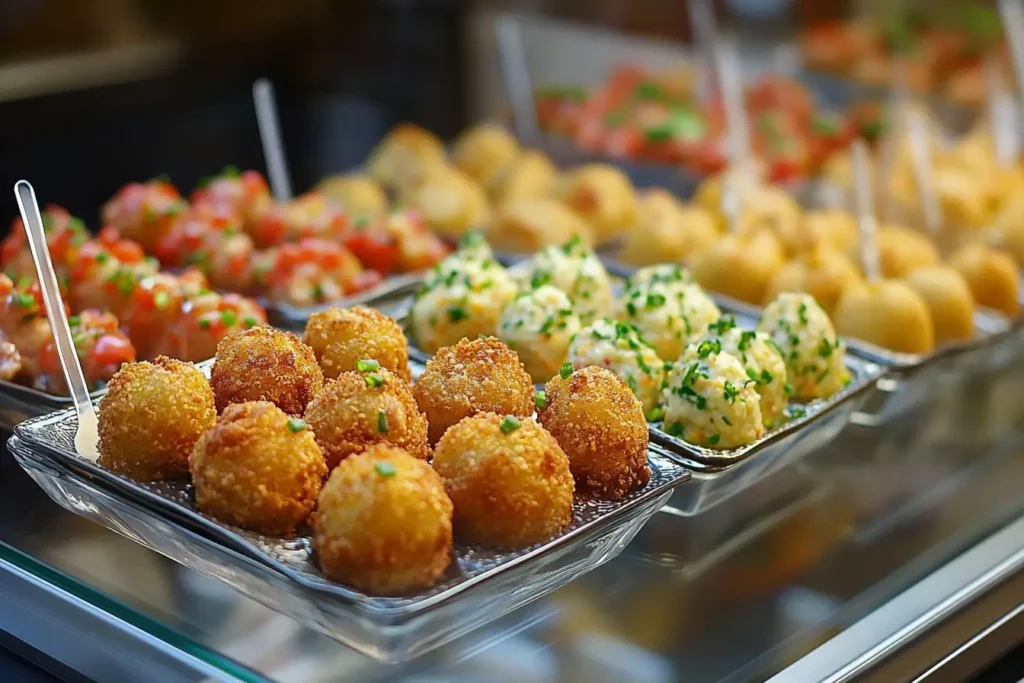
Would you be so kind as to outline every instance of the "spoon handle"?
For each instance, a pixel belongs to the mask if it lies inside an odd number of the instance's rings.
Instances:
[[[536,141],[539,133],[529,68],[526,57],[520,20],[513,16],[502,16],[495,23],[495,28],[500,64],[505,87],[513,115],[513,123],[517,136],[523,141],[528,143]]]
[[[292,199],[292,189],[283,144],[273,86],[268,79],[262,78],[253,83],[253,96],[258,126],[270,183],[274,197],[279,202],[285,202]]]
[[[857,219],[861,238],[861,257],[866,279],[870,282],[877,282],[882,280],[877,241],[877,220],[875,214],[873,181],[871,175],[871,162],[867,146],[863,139],[856,139],[853,144],[851,150],[854,178],[854,189]]]
[[[47,316],[55,342],[64,376],[79,417],[79,432],[87,431],[95,434],[96,415],[72,337],[55,273],[48,249],[44,227],[34,189],[30,183],[20,179],[13,188],[25,227],[32,256],[36,267]],[[76,443],[84,456],[95,452],[95,441],[83,450],[76,437]]]

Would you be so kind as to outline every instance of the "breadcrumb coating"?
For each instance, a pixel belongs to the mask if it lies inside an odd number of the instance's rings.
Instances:
[[[216,419],[213,393],[203,373],[190,363],[159,356],[152,362],[125,363],[113,377],[99,405],[98,425],[99,433],[99,464],[113,471],[141,482],[183,478],[188,476],[188,458],[201,434],[212,426]]]
[[[406,382],[411,380],[408,362],[408,343],[401,328],[396,321],[375,309],[364,306],[356,306],[348,309],[333,308],[311,315],[305,329],[304,341],[312,348],[321,367],[325,378],[334,379],[344,372],[356,370],[358,360],[373,359]]]

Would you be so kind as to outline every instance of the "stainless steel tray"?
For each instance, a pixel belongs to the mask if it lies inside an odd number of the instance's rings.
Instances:
[[[418,654],[541,596],[614,557],[669,498],[674,487],[690,478],[687,470],[657,450],[650,451],[651,479],[642,489],[617,502],[575,501],[572,527],[551,540],[519,551],[497,550],[457,543],[451,567],[435,587],[406,597],[372,597],[324,578],[311,558],[309,534],[285,538],[267,537],[221,523],[195,511],[190,484],[183,482],[140,485],[77,456],[72,443],[77,420],[74,410],[64,410],[20,424],[8,444],[21,464],[58,503],[185,564],[223,580],[269,606],[286,612],[332,637],[380,659],[399,660]]]

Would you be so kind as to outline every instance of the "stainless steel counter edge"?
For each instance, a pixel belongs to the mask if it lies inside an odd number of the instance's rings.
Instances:
[[[961,612],[1024,571],[1024,516],[971,548],[770,679],[770,683],[821,681],[836,683],[852,680],[869,672],[877,672],[888,661],[907,650],[915,640],[952,619]],[[919,681],[940,671],[939,665],[955,654],[955,650],[934,652],[936,659],[914,675]],[[1021,603],[1019,596],[1005,604],[1006,617]],[[964,635],[961,643],[975,635],[976,631]]]
[[[237,679],[83,600],[68,592],[48,583],[6,560],[0,559],[0,630],[93,681],[123,681],[132,680],[190,682],[233,681]]]

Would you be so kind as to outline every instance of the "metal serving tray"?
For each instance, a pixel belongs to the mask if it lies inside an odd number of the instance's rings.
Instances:
[[[23,422],[8,443],[18,460],[55,501],[176,560],[227,582],[259,601],[286,612],[330,636],[372,656],[387,660],[401,660],[432,648],[547,593],[614,557],[669,498],[674,487],[690,478],[689,472],[657,449],[648,454],[653,476],[645,487],[616,502],[578,500],[573,503],[574,517],[569,529],[546,542],[518,550],[496,550],[457,542],[453,562],[437,586],[405,597],[372,597],[323,577],[312,558],[308,529],[292,537],[268,537],[219,522],[196,511],[190,482],[137,483],[79,457],[72,445],[78,418],[73,410],[65,410]]]

